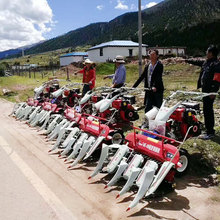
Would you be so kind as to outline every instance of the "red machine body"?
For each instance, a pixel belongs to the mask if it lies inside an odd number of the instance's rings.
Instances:
[[[66,118],[67,119],[72,122],[73,121],[77,122],[77,124],[80,120],[82,116],[79,112],[78,114],[74,108],[71,108],[67,106],[67,107],[64,111],[64,115]]]
[[[170,117],[168,122],[166,124],[166,129],[168,132],[172,132],[175,136],[175,138],[182,141],[185,136],[189,127],[193,126],[192,130],[189,133],[187,138],[197,136],[200,134],[201,134],[201,124],[197,118],[196,117],[196,111],[193,109],[182,106],[184,107],[179,107],[174,111]]]
[[[182,122],[183,120],[185,109],[186,108],[177,108],[170,117],[172,119],[176,121]]]
[[[96,103],[102,99],[102,97],[94,95],[94,96],[91,97],[91,101],[94,103]]]
[[[157,161],[160,163],[162,163],[166,161],[170,161],[172,158],[172,163],[176,164],[175,165],[175,169],[181,167],[181,163],[179,163],[179,159],[180,155],[178,150],[176,146],[171,144],[165,143],[163,142],[167,139],[170,143],[172,142],[176,142],[175,140],[150,132],[149,131],[134,127],[134,131],[134,132],[128,134],[125,138],[126,142],[128,142],[128,146],[133,150],[136,152],[140,153]],[[169,182],[172,182],[174,179],[175,171],[171,170],[168,174],[165,179]],[[159,139],[152,138],[142,134],[136,134],[135,130],[139,130],[145,133],[147,133],[151,135],[157,136]]]
[[[35,106],[35,99],[33,98],[28,98],[27,103],[29,106]]]
[[[164,144],[163,141],[158,140],[150,137],[145,136],[145,135],[133,133],[129,133],[126,137],[126,139],[129,143],[128,146],[133,149],[137,152],[142,153],[140,154],[146,155],[161,162],[169,161],[173,156],[176,153],[177,149],[176,147],[170,144]],[[177,164],[179,160],[179,153],[177,153],[177,154],[173,160],[173,163],[177,165]]]
[[[42,106],[43,110],[48,111],[50,111],[54,113],[60,113],[61,110],[62,112],[63,108],[59,107],[58,106],[57,104],[46,101],[42,103]]]
[[[108,134],[109,136],[110,130],[109,126],[106,125],[101,123],[100,121],[96,121],[90,120],[86,117],[84,115],[84,118],[83,116],[79,122],[79,128],[83,130],[84,131],[96,136],[103,136],[107,139],[109,139]]]
[[[47,111],[49,111],[56,112],[57,106],[57,104],[53,104],[49,102],[44,102],[42,106],[43,109]]]
[[[39,100],[34,100],[34,105],[35,107],[40,106],[42,105],[41,101],[40,103]]]
[[[28,98],[27,103],[29,106],[34,106],[35,107],[43,105],[41,104],[43,103],[39,102],[39,100],[32,98]]]
[[[115,100],[114,100],[112,104],[112,107],[116,109],[120,109],[123,101],[119,99]]]
[[[98,117],[106,119],[111,121],[108,125],[112,128],[125,128],[126,130],[132,125],[132,121],[136,121],[139,117],[137,112],[134,108],[130,102],[134,103],[134,96],[132,100],[126,99],[123,96],[113,101],[110,108],[103,112],[96,111],[95,114]],[[89,101],[81,105],[81,112],[88,114],[93,114],[94,116],[94,109],[92,105],[95,103],[99,102],[101,100],[106,97],[103,93],[101,96],[93,95]]]

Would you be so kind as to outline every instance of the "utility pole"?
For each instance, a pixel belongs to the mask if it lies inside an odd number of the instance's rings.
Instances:
[[[54,77],[55,73],[54,75],[53,61],[53,52],[51,56],[50,54],[50,62],[51,70]]]
[[[138,0],[138,29],[139,45],[139,76],[141,76],[142,72],[142,22],[141,7],[141,0]]]
[[[67,73],[67,79],[65,80],[70,81],[69,74],[68,66],[66,67]]]

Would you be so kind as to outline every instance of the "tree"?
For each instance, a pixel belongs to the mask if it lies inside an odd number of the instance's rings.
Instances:
[[[0,76],[4,76],[5,74],[6,66],[4,64],[0,64]]]

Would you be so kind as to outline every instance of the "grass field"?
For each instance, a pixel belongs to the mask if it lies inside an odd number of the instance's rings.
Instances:
[[[165,66],[165,70],[166,76],[165,74],[163,78],[165,87],[166,88],[165,95],[169,94],[169,91],[180,89],[195,90],[196,88],[196,82],[198,77],[199,69],[195,67],[183,64],[177,64],[175,65],[169,65]],[[0,77],[0,96],[2,96],[2,89],[6,88],[13,91],[15,94],[9,97],[4,97],[12,101],[24,101],[28,96],[32,96],[33,92],[33,88],[40,85],[43,81],[47,81],[47,79],[53,75],[50,71],[47,76],[43,80],[40,73],[35,73],[35,79],[22,76],[22,77],[17,76],[7,77]],[[102,64],[98,64],[96,68],[97,79],[96,82],[96,87],[103,86],[103,85],[110,86],[111,84],[111,79],[102,80],[104,75],[108,75],[114,73],[114,64],[108,63],[104,63]],[[126,80],[127,86],[132,86],[138,77],[138,66],[133,64],[126,65],[127,72],[127,76]],[[75,76],[71,75],[70,76],[71,81],[76,82],[81,82],[81,76],[79,75]],[[58,75],[58,78],[65,80],[66,78],[66,74]],[[61,84],[65,84],[66,82],[62,80]],[[143,83],[139,87],[143,87]],[[33,78],[33,72],[32,75]]]
[[[165,65],[164,70],[164,74],[163,78],[165,89],[165,97],[170,94],[170,91],[181,90],[188,90],[192,91],[196,90],[197,83],[197,79],[199,74],[199,68],[186,64],[173,64],[169,65]],[[48,78],[53,76],[53,73],[51,71],[44,74],[48,75],[42,79],[41,73],[36,73],[34,79],[32,74],[32,78],[22,76],[2,77],[0,79],[0,96],[2,96],[2,89],[6,88],[14,92],[13,96],[5,97],[11,101],[24,101],[29,96],[33,96],[33,88],[40,85],[43,82],[48,80]],[[109,75],[114,73],[114,64],[110,63],[101,63],[96,66],[96,87],[107,85],[105,86],[111,86],[111,79],[107,79],[103,80],[104,75]],[[138,78],[138,66],[133,64],[127,64],[126,67],[127,73],[126,80],[127,86],[132,86]],[[70,74],[70,80],[73,82],[81,82],[82,78],[80,74],[76,76]],[[66,76],[65,72],[61,74],[57,74],[58,78],[64,80],[60,83],[63,85],[68,82],[65,82]],[[139,87],[139,88],[143,87],[143,82]]]

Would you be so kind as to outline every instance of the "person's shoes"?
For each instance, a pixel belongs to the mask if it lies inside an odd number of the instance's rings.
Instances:
[[[199,138],[205,140],[209,140],[215,137],[215,134],[203,134],[198,137]]]

